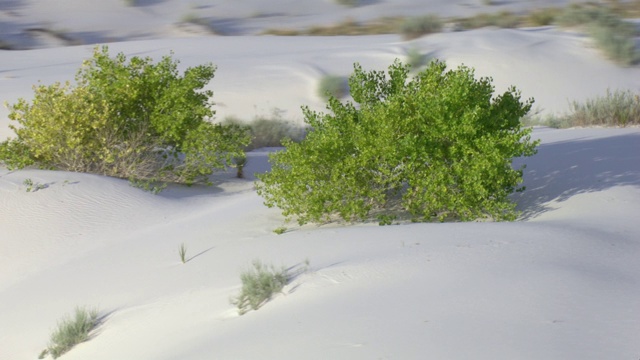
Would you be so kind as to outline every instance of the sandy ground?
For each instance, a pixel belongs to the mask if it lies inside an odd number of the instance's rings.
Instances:
[[[92,339],[73,348],[62,359],[485,359],[637,359],[640,355],[640,222],[640,129],[535,129],[534,136],[542,140],[538,155],[526,159],[525,192],[514,196],[523,215],[519,221],[508,223],[468,223],[291,227],[283,236],[272,233],[284,220],[277,210],[265,208],[253,188],[253,173],[268,170],[267,154],[278,149],[260,149],[250,153],[246,180],[235,179],[231,173],[217,175],[215,187],[171,187],[157,196],[130,187],[125,180],[52,170],[0,171],[0,360],[37,359],[57,321],[78,306],[95,306],[105,318]],[[93,44],[108,41],[111,51],[157,58],[172,51],[185,67],[212,61],[218,68],[212,84],[218,121],[232,115],[246,120],[278,110],[285,119],[302,122],[300,105],[322,110],[325,103],[317,95],[317,82],[325,74],[348,75],[356,61],[368,69],[383,69],[413,48],[455,66],[463,63],[476,68],[477,76],[492,76],[498,92],[513,84],[544,113],[567,112],[569,102],[603,94],[607,88],[640,90],[639,68],[621,68],[606,60],[583,35],[549,27],[508,30],[489,29],[431,35],[407,42],[395,35],[356,37],[291,37],[253,36],[265,27],[330,23],[343,18],[435,12],[446,16],[565,3],[561,1],[511,1],[488,7],[479,2],[445,1],[378,1],[350,9],[325,0],[310,4],[288,1],[259,2],[142,0],[133,8],[118,0],[65,2],[5,0],[0,5],[0,35],[20,40],[25,28],[46,25],[80,35],[84,45],[60,47],[48,40],[24,42],[35,49],[0,52],[0,100],[11,102],[32,95],[32,84],[71,80],[82,60],[91,56]],[[228,300],[240,291],[240,274],[255,259],[287,268],[296,275],[288,286],[258,311],[239,316]],[[175,22],[192,10],[239,36],[184,35],[174,28]],[[0,139],[11,135],[6,108],[0,111]],[[45,187],[35,192],[26,192],[25,178]],[[184,242],[189,262],[181,264],[177,250]]]

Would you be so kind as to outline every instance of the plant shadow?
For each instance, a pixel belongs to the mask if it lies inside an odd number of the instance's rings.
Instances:
[[[215,246],[213,246],[198,253],[193,256],[189,257],[190,258],[185,259],[185,263],[187,263],[200,256],[206,253],[215,248]]]
[[[520,158],[514,160],[514,167],[518,168],[523,164],[528,165],[523,172],[525,192],[513,194],[512,198],[515,202],[523,220],[532,219],[551,209],[548,203],[552,201],[562,202],[578,194],[602,191],[617,186],[640,186],[640,133],[636,133],[596,139],[563,141],[539,146],[536,156],[524,159]]]

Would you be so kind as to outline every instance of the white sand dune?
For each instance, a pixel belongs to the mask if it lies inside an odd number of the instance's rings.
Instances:
[[[253,173],[268,171],[267,154],[277,149],[262,149],[249,153],[248,179],[235,179],[232,173],[216,175],[215,187],[171,187],[157,196],[129,186],[127,181],[93,175],[56,171],[0,169],[0,360],[35,359],[45,346],[57,321],[76,306],[96,306],[105,318],[92,339],[71,349],[62,359],[184,359],[594,359],[638,359],[640,324],[640,178],[640,129],[536,129],[533,135],[543,141],[536,156],[524,159],[526,192],[512,196],[524,216],[513,223],[468,223],[294,227],[281,236],[272,233],[284,220],[277,210],[265,208],[253,188]],[[414,48],[453,67],[463,63],[476,68],[477,76],[492,76],[498,92],[513,84],[544,113],[563,113],[569,102],[603,94],[607,88],[640,90],[640,69],[618,67],[607,60],[581,34],[549,28],[506,30],[491,29],[437,34],[406,42],[396,35],[356,37],[289,37],[251,36],[260,29],[277,25],[303,26],[340,20],[345,15],[361,17],[434,11],[446,15],[528,7],[535,2],[513,1],[486,8],[481,2],[432,1],[427,8],[418,1],[378,1],[351,10],[327,1],[311,5],[288,1],[199,2],[149,0],[136,7],[126,7],[121,0],[53,2],[10,0],[0,3],[0,33],[19,35],[24,27],[48,20],[54,25],[67,24],[73,33],[99,32],[98,40],[110,37],[124,41],[109,44],[111,51],[157,58],[173,51],[183,67],[211,62],[219,66],[212,84],[218,120],[231,115],[247,120],[279,110],[285,119],[301,122],[301,104],[321,111],[325,105],[316,93],[318,80],[325,74],[348,75],[357,61],[367,69],[382,69]],[[20,97],[30,98],[32,84],[71,80],[80,63],[91,56],[93,45],[0,52],[0,99],[11,103]],[[239,316],[228,300],[240,291],[240,273],[255,259],[289,268],[296,277],[262,309]],[[198,36],[179,38],[171,27],[183,12],[194,10],[212,19],[238,19],[232,27],[245,36],[222,37]],[[0,111],[0,139],[11,135],[6,108]],[[46,187],[34,192],[26,192],[25,178]],[[186,265],[179,262],[178,249],[183,242],[188,249]],[[538,1],[534,6],[564,3]],[[303,273],[305,259],[311,267]]]
[[[0,329],[3,357],[9,359],[33,358],[44,346],[57,319],[78,304],[97,305],[107,316],[96,337],[67,353],[65,359],[198,359],[212,357],[224,359],[292,359],[445,358],[594,359],[635,357],[640,305],[639,223],[633,220],[640,210],[640,129],[539,130],[535,132],[543,141],[538,155],[528,161],[527,184],[530,188],[519,201],[529,220],[512,223],[422,224],[381,227],[372,225],[295,229],[279,236],[270,232],[282,222],[276,210],[264,208],[248,180],[227,180],[224,187],[213,190],[171,188],[157,197],[129,187],[125,181],[83,174],[31,170],[1,174],[2,218],[0,313],[5,325]],[[239,317],[228,299],[239,292],[239,274],[254,258],[299,269],[306,258],[312,265],[260,310]],[[21,183],[25,177],[50,186],[33,193],[26,193]],[[184,241],[191,261],[181,265],[176,250]],[[255,152],[249,164],[259,165],[266,152]]]

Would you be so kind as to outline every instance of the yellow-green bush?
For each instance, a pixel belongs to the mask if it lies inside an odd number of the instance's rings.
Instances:
[[[178,62],[167,55],[155,64],[151,58],[132,57],[129,61],[122,53],[110,58],[107,47],[95,48],[92,59],[85,62],[77,73],[76,86],[58,83],[34,87],[34,99],[30,102],[22,98],[10,106],[9,118],[19,124],[11,127],[17,136],[0,143],[0,160],[11,168],[20,168],[31,165],[48,168],[95,173],[141,181],[177,182],[182,183],[207,182],[207,177],[216,169],[221,169],[231,164],[231,158],[243,155],[243,148],[250,140],[246,130],[238,126],[223,126],[209,121],[214,114],[210,100],[213,92],[202,89],[214,76],[215,67],[210,64],[187,68],[181,76],[177,69]]]

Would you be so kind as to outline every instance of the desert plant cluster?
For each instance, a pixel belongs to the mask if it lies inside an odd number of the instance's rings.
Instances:
[[[468,30],[492,26],[502,28],[514,28],[528,26],[558,25],[562,27],[577,27],[587,32],[604,54],[614,61],[623,65],[632,65],[640,61],[640,57],[634,38],[639,34],[633,24],[624,19],[640,15],[640,1],[608,1],[603,3],[572,4],[564,8],[552,7],[535,9],[528,12],[517,13],[505,11],[479,13],[469,17],[455,18],[445,18],[432,14],[408,17],[384,17],[368,21],[357,21],[350,18],[333,25],[313,26],[306,29],[266,29],[263,34],[292,36],[299,35],[326,36],[331,35],[400,34],[406,39],[412,39],[429,34],[440,32],[447,28],[455,30]],[[484,5],[495,5],[490,0]]]
[[[236,305],[239,315],[243,315],[252,310],[257,310],[283,289],[296,273],[292,274],[286,269],[264,264],[260,259],[254,259],[250,267],[241,273],[240,278],[242,286],[241,291],[238,295],[230,299],[231,304]],[[61,319],[51,334],[48,346],[40,352],[38,358],[43,359],[50,355],[55,360],[69,351],[75,346],[92,338],[92,333],[101,323],[103,318],[99,318],[99,313],[96,309],[84,307],[76,307],[72,315],[68,315]],[[178,251],[182,264],[190,260],[186,258],[187,248],[183,242]],[[302,271],[306,271],[310,268],[308,258]]]

